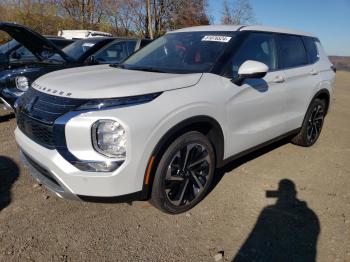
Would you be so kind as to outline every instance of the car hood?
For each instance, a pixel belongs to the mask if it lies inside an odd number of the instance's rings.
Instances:
[[[24,26],[11,23],[2,22],[0,25],[0,30],[5,32],[18,42],[24,46],[34,54],[38,59],[42,60],[47,59],[49,54],[55,53],[60,55],[64,59],[67,61],[71,61],[71,58],[69,57],[52,43],[51,41],[47,39],[43,36],[36,32]]]
[[[150,72],[123,69],[112,67],[108,65],[100,65],[96,66],[81,67],[57,71],[44,75],[33,83],[33,88],[45,93],[58,96],[87,99],[100,98],[104,98],[125,97],[153,93],[193,86],[200,80],[202,73],[186,74],[174,74]]]

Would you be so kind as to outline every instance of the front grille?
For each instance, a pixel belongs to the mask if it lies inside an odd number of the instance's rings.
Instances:
[[[18,100],[18,110],[23,111],[29,116],[44,123],[52,125],[56,119],[68,112],[74,109],[83,104],[87,100],[81,99],[76,99],[70,98],[51,95],[38,91],[32,88],[31,88]]]
[[[40,122],[29,117],[23,113],[19,113],[21,114],[17,114],[17,124],[20,130],[30,138],[34,141],[43,146],[50,149],[53,149],[55,145],[54,141],[53,132],[53,127],[49,125]]]
[[[23,96],[18,99],[16,111],[17,123],[20,130],[30,138],[39,144],[52,150],[55,146],[53,131],[53,124],[61,116],[83,104],[87,100],[69,98],[50,95],[40,92],[32,88],[30,88]]]

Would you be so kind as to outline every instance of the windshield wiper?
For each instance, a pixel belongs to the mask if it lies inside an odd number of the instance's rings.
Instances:
[[[124,66],[125,69],[132,70],[142,71],[151,72],[165,73],[165,72],[159,69],[151,67],[133,67],[125,68]]]
[[[116,63],[108,65],[111,67],[120,68],[124,69],[126,67],[122,64]]]
[[[134,66],[127,67],[123,64],[110,64],[111,67],[119,68],[129,70],[135,70],[140,71],[151,72],[166,73],[165,71],[152,67],[132,67]]]
[[[46,60],[39,61],[39,63],[44,64],[53,64],[58,65],[66,63],[63,61],[52,59],[44,59]]]

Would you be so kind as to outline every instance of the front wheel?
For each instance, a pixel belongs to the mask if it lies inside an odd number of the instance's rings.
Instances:
[[[292,143],[298,145],[306,147],[312,146],[317,140],[320,134],[322,129],[326,111],[325,100],[315,99],[310,105],[306,114],[303,124],[299,133],[292,139]]]
[[[184,212],[190,209],[203,199],[208,190],[213,178],[215,169],[215,154],[212,146],[208,138],[201,133],[195,131],[191,131],[181,136],[171,143],[164,153],[160,160],[156,170],[151,197],[151,203],[156,207],[164,212],[176,214]]]

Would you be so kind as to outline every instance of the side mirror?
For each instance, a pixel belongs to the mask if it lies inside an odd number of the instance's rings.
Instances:
[[[267,65],[263,63],[256,61],[250,60],[246,60],[239,68],[238,73],[238,77],[234,79],[233,80],[234,84],[241,85],[245,79],[257,79],[262,78],[265,76],[269,69]]]
[[[99,64],[99,63],[95,57],[96,56],[91,55],[93,56],[88,57],[85,62],[85,64],[90,65],[95,65]]]

